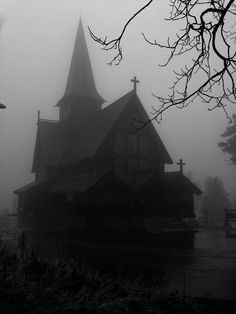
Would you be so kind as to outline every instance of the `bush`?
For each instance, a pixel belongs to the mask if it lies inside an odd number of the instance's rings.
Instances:
[[[158,284],[146,286],[139,280],[131,280],[119,278],[112,278],[93,269],[88,265],[78,263],[72,260],[68,262],[62,260],[46,258],[38,255],[33,252],[25,254],[18,254],[15,252],[10,252],[2,243],[0,251],[0,289],[1,295],[0,299],[1,313],[110,313],[179,313],[210,313],[203,310],[203,307],[190,298],[180,296],[176,294],[169,295],[164,293]]]

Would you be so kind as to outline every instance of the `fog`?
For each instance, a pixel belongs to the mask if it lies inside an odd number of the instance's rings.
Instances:
[[[97,88],[102,97],[110,102],[129,91],[132,87],[131,79],[135,74],[140,81],[137,88],[137,92],[148,113],[156,102],[151,93],[165,94],[174,78],[173,69],[178,65],[178,60],[167,68],[161,68],[157,66],[167,58],[167,52],[163,50],[149,46],[143,39],[141,31],[151,38],[159,38],[164,41],[169,34],[174,31],[172,24],[162,21],[165,16],[164,1],[158,1],[134,21],[127,30],[123,43],[124,59],[119,66],[108,67],[107,63],[115,55],[111,52],[104,52],[99,45],[90,38],[86,26],[90,27],[99,37],[112,37],[118,34],[125,22],[138,7],[147,2],[132,0],[128,1],[96,0],[91,1],[67,0],[0,0],[0,9],[1,26],[0,35],[0,102],[6,105],[8,109],[0,111],[0,182],[1,186],[0,197],[1,207],[12,209],[13,191],[18,188],[34,180],[31,170],[36,132],[37,110],[41,110],[41,118],[58,119],[58,109],[54,107],[64,93],[79,17],[81,16],[86,34],[87,42]],[[184,173],[191,171],[195,180],[201,183],[208,176],[218,176],[223,180],[226,190],[233,196],[236,191],[235,186],[236,168],[229,162],[229,157],[223,154],[217,145],[228,123],[222,110],[208,111],[206,106],[197,101],[185,110],[172,109],[165,113],[161,125],[157,124],[156,128],[168,150],[175,164],[168,169],[178,169],[176,163],[181,157],[186,163]],[[227,108],[230,113],[236,112],[234,105]]]

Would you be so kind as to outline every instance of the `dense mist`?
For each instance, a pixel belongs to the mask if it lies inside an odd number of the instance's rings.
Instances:
[[[91,39],[86,26],[90,27],[99,37],[112,37],[117,35],[127,19],[144,1],[118,1],[96,0],[92,1],[66,0],[37,1],[15,0],[0,0],[0,19],[1,23],[0,38],[0,101],[6,105],[7,109],[0,111],[0,182],[1,186],[0,197],[1,209],[12,211],[14,202],[14,190],[34,180],[31,172],[37,124],[37,111],[40,110],[41,118],[58,119],[58,110],[55,105],[64,93],[79,17],[83,20],[86,38],[97,88],[102,97],[109,103],[132,89],[131,79],[135,74],[140,81],[136,91],[145,106],[148,114],[157,103],[151,93],[159,94],[168,93],[168,89],[173,79],[173,71],[178,65],[178,61],[172,62],[168,68],[161,68],[157,65],[165,60],[167,52],[156,47],[152,47],[146,43],[140,33],[144,32],[152,38],[157,38],[164,41],[173,30],[171,24],[164,22],[165,12],[164,1],[155,4],[136,19],[127,30],[123,45],[124,59],[119,66],[108,67],[107,63],[113,57],[111,52],[102,51],[100,46]],[[156,129],[167,148],[175,164],[167,169],[179,169],[176,164],[181,157],[186,164],[184,173],[192,172],[193,179],[201,185],[207,176],[217,176],[224,182],[225,188],[231,195],[231,200],[236,192],[235,187],[236,168],[230,162],[228,156],[223,154],[217,144],[222,140],[220,136],[229,124],[221,110],[210,111],[199,100],[184,110],[172,109],[165,113],[161,124],[155,124]],[[228,108],[230,114],[235,113],[235,104]]]

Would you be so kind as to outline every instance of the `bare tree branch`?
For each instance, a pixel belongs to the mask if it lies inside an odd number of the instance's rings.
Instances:
[[[190,64],[186,64],[180,71],[173,71],[176,77],[170,89],[170,95],[166,96],[152,94],[158,102],[157,106],[153,107],[150,120],[136,123],[137,130],[154,120],[161,120],[164,112],[171,107],[176,107],[180,109],[186,108],[189,104],[198,99],[207,105],[209,111],[218,108],[222,109],[228,119],[232,121],[227,111],[227,105],[230,103],[236,103],[236,27],[235,19],[236,13],[236,0],[169,0],[170,12],[167,21],[182,22],[185,26],[177,32],[174,39],[167,38],[167,42],[164,45],[155,39],[151,40],[143,33],[144,40],[149,44],[156,47],[169,50],[169,55],[166,62],[160,66],[168,66],[174,58],[185,56]],[[151,5],[153,1],[148,1],[145,5],[131,16],[122,29],[119,36],[111,40],[98,38],[89,28],[90,34],[95,41],[102,45],[102,49],[107,50],[117,50],[116,54],[109,64],[110,66],[114,64],[119,64],[123,58],[122,47],[121,43],[128,26],[133,22],[137,16]],[[192,83],[197,74],[199,85],[194,89]]]
[[[150,1],[135,13],[132,16],[126,23],[122,30],[117,38],[108,41],[106,36],[103,40],[101,37],[97,37],[91,30],[88,26],[91,37],[97,42],[103,46],[102,50],[113,50],[111,49],[117,50],[117,54],[114,57],[108,64],[108,65],[112,66],[114,62],[117,65],[121,62],[123,58],[121,42],[126,30],[129,25],[135,18],[138,15],[148,7],[153,1],[154,0],[150,0]]]

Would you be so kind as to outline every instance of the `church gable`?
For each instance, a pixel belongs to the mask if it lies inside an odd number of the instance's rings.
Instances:
[[[158,170],[164,173],[164,163],[172,163],[172,161],[153,125],[149,124],[144,128],[136,132],[132,126],[134,119],[139,120],[146,121],[148,118],[147,114],[135,92],[133,90],[130,94],[131,96],[128,102],[122,111],[119,117],[104,141],[97,154],[97,160],[101,167],[105,167],[103,158],[106,158],[107,162],[112,169],[117,172],[140,172],[154,170]]]

